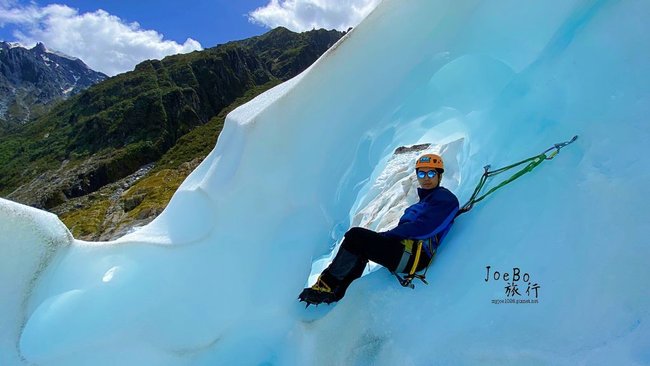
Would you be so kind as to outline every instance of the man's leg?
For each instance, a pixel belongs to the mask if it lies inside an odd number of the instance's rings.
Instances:
[[[306,289],[300,297],[303,300],[311,298],[318,301],[327,303],[340,300],[344,295],[351,282],[360,277],[368,261],[371,260],[384,266],[393,271],[397,266],[405,249],[399,239],[385,237],[371,230],[355,227],[348,231],[340,248],[332,263],[323,272],[314,286],[310,289]]]
[[[404,246],[399,238],[389,237],[384,236],[374,231],[358,227],[349,230],[345,235],[345,239],[340,248],[361,258],[366,264],[369,259],[387,268],[392,271],[396,269],[404,251]]]

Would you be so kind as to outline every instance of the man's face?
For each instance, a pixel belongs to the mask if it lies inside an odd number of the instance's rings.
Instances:
[[[429,168],[420,168],[417,172],[418,182],[421,188],[426,189],[431,189],[437,187],[439,183],[440,175],[435,169]],[[433,177],[430,176],[433,175]]]

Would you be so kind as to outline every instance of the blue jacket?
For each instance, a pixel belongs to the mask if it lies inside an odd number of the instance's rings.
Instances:
[[[427,245],[424,246],[426,252],[431,257],[431,251],[436,249],[450,228],[459,209],[459,202],[456,196],[446,188],[439,186],[433,189],[424,189],[418,188],[419,202],[408,207],[400,219],[397,227],[381,234],[385,236],[423,240],[433,239],[431,248]]]

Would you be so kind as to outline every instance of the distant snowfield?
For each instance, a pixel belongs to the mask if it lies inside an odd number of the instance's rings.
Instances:
[[[333,365],[468,365],[485,364],[578,365],[650,365],[650,298],[645,280],[650,277],[647,213],[650,160],[645,152],[650,135],[646,120],[650,112],[650,5],[645,1],[473,1],[387,0],[302,75],[265,93],[230,114],[214,151],[184,182],[165,211],[153,223],[112,243],[90,243],[74,240],[56,217],[2,199],[0,208],[0,364],[15,365]],[[577,134],[580,139],[561,153],[459,217],[428,272],[429,286],[418,284],[414,290],[403,288],[382,268],[353,283],[345,298],[317,320],[296,302],[298,293],[322,266],[351,223],[372,227],[389,226],[413,198],[408,163],[392,156],[396,147],[428,142],[441,151],[449,170],[442,182],[466,202],[487,163],[497,168],[536,154]],[[518,273],[529,281],[517,280],[519,295],[508,297],[505,288]],[[504,303],[512,299],[538,303]]]

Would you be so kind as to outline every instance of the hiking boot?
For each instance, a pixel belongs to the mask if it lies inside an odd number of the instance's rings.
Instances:
[[[309,305],[317,305],[323,303],[329,304],[333,302],[336,302],[341,299],[332,292],[326,292],[315,290],[311,288],[305,288],[299,296],[299,300],[305,302]]]
[[[299,300],[305,302],[309,305],[317,305],[323,303],[329,304],[340,300],[344,292],[339,291],[340,287],[339,281],[337,280],[326,272],[324,272],[318,279],[315,284],[310,287],[303,290],[299,296]],[[332,284],[331,287],[328,283]]]

